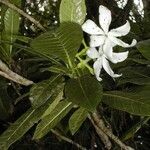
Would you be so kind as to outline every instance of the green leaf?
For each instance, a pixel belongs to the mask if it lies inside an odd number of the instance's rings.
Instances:
[[[9,8],[8,8],[6,12],[5,11],[4,22],[4,28],[3,32],[2,39],[10,43],[12,43],[17,39],[13,36],[16,35],[17,35],[19,31],[20,19],[19,20],[20,15],[15,11]],[[4,44],[4,45],[8,58],[11,56],[12,52],[12,45],[8,44]]]
[[[57,106],[48,116],[44,117],[38,125],[36,129],[34,134],[33,139],[39,139],[46,135],[50,130],[51,129],[57,125],[57,122],[58,124],[61,120],[61,119],[65,117],[67,113],[71,110],[72,106],[72,103],[70,102],[65,101],[61,101]]]
[[[74,23],[62,23],[58,29],[54,31],[47,32],[34,39],[31,43],[31,46],[35,52],[40,53],[43,55],[47,55],[51,56],[55,58],[57,57],[65,62],[71,66],[72,66],[73,61],[74,63],[75,56],[79,48],[82,41],[82,32],[81,28],[78,24]]]
[[[69,120],[69,128],[73,136],[76,132],[77,132],[80,127],[87,117],[88,115],[88,111],[83,108],[79,108],[79,109],[75,111]]]
[[[62,84],[62,77],[59,75],[55,76],[54,76],[49,79],[36,84],[31,88],[30,92],[30,96],[29,98],[31,102],[33,107],[36,108],[40,106],[44,103],[49,99],[50,99],[53,94],[54,93],[56,89],[60,87],[60,84]]]
[[[72,102],[79,105],[80,106],[91,111],[93,111],[95,110],[97,105],[100,103],[102,96],[102,87],[100,83],[93,77],[87,76],[83,76],[81,77],[76,79],[72,79],[68,80],[68,81],[65,88],[65,96]]]
[[[103,102],[113,108],[128,112],[135,115],[148,116],[150,116],[150,99],[149,101],[150,95],[150,86],[143,86],[139,88],[132,92],[128,92],[114,91],[107,92],[103,94]]]
[[[145,65],[145,64],[150,65],[150,61],[145,59],[133,58],[129,58],[126,60],[130,60],[137,63]]]
[[[32,38],[24,36],[16,35],[12,35],[13,38],[25,43],[29,43],[29,42],[31,39]],[[9,36],[11,35],[6,35],[10,38]]]
[[[150,85],[150,69],[147,67],[138,67],[134,66],[136,67],[128,67],[121,69],[120,69],[119,73],[121,73],[124,75],[116,80],[118,80],[117,85],[121,85],[127,83],[131,83],[139,85]]]
[[[56,90],[52,97],[43,105],[40,107],[36,109],[33,109],[31,108],[25,113],[15,122],[0,136],[0,148],[1,150],[5,150],[9,148],[9,146],[22,137],[30,128],[42,118],[43,118],[48,115],[52,113],[50,112],[55,108],[51,107],[57,105],[50,102],[53,101],[58,104],[61,99],[62,99],[63,93],[64,84],[62,84],[61,88]],[[62,104],[62,108],[64,106],[63,103],[59,103]],[[52,108],[52,110],[49,109]]]
[[[54,65],[50,67],[41,69],[42,72],[46,71],[55,72],[53,73],[61,74],[70,75],[71,73],[69,69],[63,65],[59,64],[61,65]]]
[[[43,118],[51,113],[52,113],[52,111],[56,108],[59,103],[63,98],[63,93],[64,95],[63,91],[64,89],[64,85],[63,83],[61,87],[60,85],[60,89],[59,87],[52,96],[51,99],[52,102],[44,113],[41,118]]]
[[[75,22],[81,25],[84,21],[86,16],[86,11],[85,0],[62,0],[60,6],[60,22]]]
[[[123,141],[125,141],[133,137],[136,132],[138,132],[138,130],[140,130],[143,125],[147,123],[150,119],[150,117],[145,117],[142,119],[126,132],[125,133],[120,139]]]
[[[1,150],[5,150],[9,148],[9,146],[15,142],[23,136],[33,125],[39,121],[41,116],[44,112],[47,107],[47,105],[46,105],[44,106],[43,106],[37,109],[33,109],[31,108],[24,114],[15,122],[0,136],[0,148]]]
[[[150,60],[150,52],[149,54],[150,48],[150,39],[146,40],[145,40],[138,43],[137,46],[138,50],[142,53],[143,56],[149,60]]]

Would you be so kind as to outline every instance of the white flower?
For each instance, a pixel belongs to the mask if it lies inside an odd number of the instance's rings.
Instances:
[[[87,55],[91,58],[95,60],[96,60],[93,65],[95,75],[98,81],[99,81],[103,80],[100,78],[101,69],[104,68],[104,69],[112,78],[116,78],[121,76],[123,74],[114,74],[114,73],[109,64],[109,60],[108,62],[106,55],[103,52],[102,47],[99,47],[99,49],[97,52],[96,48],[91,48],[87,51]],[[128,52],[122,52],[120,53],[112,53],[112,57],[116,62],[120,62],[124,61],[127,57],[128,56]]]
[[[91,35],[90,38],[90,47],[95,47],[104,46],[102,47],[104,54],[105,52],[105,56],[114,63],[118,63],[116,61],[112,59],[113,52],[112,48],[117,45],[124,47],[130,47],[134,46],[137,42],[134,38],[132,42],[130,45],[117,38],[118,37],[124,36],[128,34],[130,30],[130,25],[128,21],[123,25],[115,29],[111,29],[109,32],[109,27],[111,23],[112,18],[111,17],[111,11],[105,7],[101,5],[99,7],[99,23],[101,27],[101,28],[96,25],[92,20],[87,20],[82,26],[83,31],[84,31]],[[123,57],[125,57],[124,55]]]

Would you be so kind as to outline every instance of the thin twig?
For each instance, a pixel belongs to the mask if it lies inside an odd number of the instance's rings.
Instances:
[[[117,137],[106,127],[103,121],[99,115],[98,112],[96,112],[92,114],[91,117],[94,121],[97,127],[99,128],[110,138],[121,147],[122,150],[134,150],[134,149],[126,145]]]
[[[36,20],[32,17],[19,8],[15,6],[15,5],[11,3],[7,0],[0,0],[0,4],[1,3],[16,11],[23,16],[29,20],[33,23],[39,28],[43,31],[47,31],[46,30],[39,22],[39,21]]]
[[[0,75],[8,79],[13,81],[22,85],[28,86],[34,83],[32,82],[34,81],[31,81],[23,77],[12,71],[8,68],[6,64],[4,64],[0,59]]]
[[[98,135],[104,144],[107,150],[110,150],[112,146],[112,145],[107,135],[96,125],[93,119],[89,116],[90,117],[88,117],[95,128],[96,131]]]
[[[51,132],[57,136],[61,139],[73,145],[74,145],[81,150],[87,150],[87,149],[79,144],[64,136],[60,134],[60,133],[53,129],[51,129]]]

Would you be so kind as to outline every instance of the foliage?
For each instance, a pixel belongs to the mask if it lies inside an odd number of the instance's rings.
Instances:
[[[118,7],[115,1],[106,3],[94,0],[91,5],[91,1],[79,0],[60,0],[54,4],[50,0],[47,4],[44,11],[36,10],[38,6],[37,2],[31,7],[32,17],[38,20],[43,24],[46,31],[42,31],[14,10],[3,5],[0,6],[1,10],[0,35],[0,59],[8,65],[11,70],[33,81],[33,85],[26,87],[20,85],[2,77],[0,79],[0,120],[4,121],[7,125],[0,136],[0,150],[7,150],[11,145],[15,146],[14,143],[24,137],[28,134],[32,135],[32,140],[37,141],[47,137],[54,129],[61,132],[66,136],[72,137],[84,132],[80,130],[87,122],[87,128],[92,128],[88,120],[89,115],[97,110],[103,117],[105,123],[112,126],[112,130],[122,137],[122,139],[130,144],[128,140],[136,136],[137,131],[141,129],[142,125],[148,122],[150,114],[150,71],[149,67],[150,63],[150,42],[149,27],[150,23],[148,13],[143,18],[135,11],[135,7],[129,7],[135,17],[136,23],[130,20],[131,26],[131,32],[128,37],[123,39],[130,42],[133,37],[138,40],[136,47],[121,49],[117,47],[114,48],[116,52],[121,52],[129,50],[129,57],[125,61],[115,65],[110,64],[116,72],[124,74],[121,77],[114,80],[102,71],[102,75],[103,81],[98,82],[93,74],[92,61],[86,54],[88,47],[89,40],[87,35],[82,32],[82,25],[88,17],[97,23],[98,17],[93,8],[97,8],[97,4],[106,5],[112,11],[113,19],[110,28],[120,25],[120,20],[128,20],[129,13],[124,6],[125,13],[124,18],[120,18],[123,10]],[[23,10],[27,10],[29,3],[18,0],[9,1]],[[129,121],[130,125],[123,130],[125,122],[120,123],[122,119]],[[44,6],[44,0],[39,3]],[[116,111],[122,112],[116,115]],[[133,147],[138,145],[131,144]],[[93,129],[90,131],[93,135]],[[119,125],[117,124],[118,119]]]

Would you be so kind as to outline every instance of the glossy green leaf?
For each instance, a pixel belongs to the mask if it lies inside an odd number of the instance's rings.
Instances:
[[[135,115],[148,116],[150,116],[150,99],[149,101],[150,95],[150,86],[143,86],[139,88],[132,92],[128,92],[114,91],[107,92],[103,94],[103,102],[113,108],[128,112]]]
[[[88,111],[83,108],[79,108],[79,109],[75,111],[69,120],[69,128],[73,136],[75,133],[76,133],[83,123],[87,117],[88,115]]]
[[[58,74],[62,74],[69,75],[71,74],[70,70],[66,67],[62,65],[53,65],[53,66],[46,68],[45,68],[41,70],[42,72],[47,71],[53,72]]]
[[[41,116],[44,112],[47,107],[48,106],[43,106],[37,109],[30,109],[24,114],[15,122],[0,136],[0,149],[3,150],[7,150],[11,144],[12,144],[22,137],[33,125],[39,121]]]
[[[31,46],[35,52],[40,53],[43,55],[47,55],[51,56],[55,58],[57,57],[65,62],[71,66],[72,66],[73,61],[82,41],[82,32],[81,28],[78,24],[74,23],[62,23],[58,29],[54,31],[47,32],[34,39],[31,43]]]
[[[55,76],[54,76],[49,79],[36,84],[31,88],[30,92],[30,96],[29,98],[31,102],[33,107],[36,108],[40,106],[48,100],[52,96],[56,89],[60,87],[61,85],[59,84],[62,84],[62,77],[59,75]]]
[[[82,77],[75,79],[70,79],[67,83],[65,89],[65,96],[72,102],[79,105],[80,106],[91,111],[94,111],[99,103],[100,103],[102,96],[102,87],[100,83],[93,77],[89,76],[82,76]]]
[[[84,21],[86,16],[86,11],[85,0],[62,0],[60,6],[60,22],[75,22],[81,25]]]
[[[60,122],[62,118],[64,118],[66,114],[70,111],[72,107],[72,103],[67,101],[61,101],[57,106],[48,116],[44,117],[38,125],[35,131],[33,139],[39,139],[46,135],[50,130],[51,129],[57,125],[57,123],[59,123]]]
[[[51,114],[54,109],[62,98],[63,94],[64,84],[62,84],[62,85],[59,89],[55,90],[55,92],[52,96],[45,104],[40,107],[36,109],[33,109],[31,108],[25,113],[15,122],[0,136],[0,149],[4,150],[8,149],[8,147],[22,137],[31,127],[41,119],[50,114]],[[59,103],[62,104],[62,107],[65,106],[63,103]],[[51,102],[54,101],[53,103]],[[68,101],[66,104],[67,105]]]
[[[16,35],[17,35],[19,31],[20,19],[19,20],[20,15],[15,11],[9,8],[8,8],[6,12],[5,11],[4,22],[4,26],[3,35],[2,39],[10,43],[12,43],[17,39],[13,36]],[[12,50],[12,45],[8,44],[5,44],[4,47],[9,58],[11,56]]]
[[[141,52],[144,57],[150,60],[150,52],[149,54],[150,48],[150,39],[146,40],[145,40],[138,43],[137,46],[138,50]]]
[[[117,84],[120,85],[127,83],[131,83],[139,85],[150,85],[150,69],[147,67],[138,67],[134,66],[136,67],[128,67],[120,69],[121,70],[118,72],[123,74],[122,77],[118,78],[117,80],[118,80]]]
[[[63,94],[64,94],[63,92],[64,88],[64,84],[62,84],[59,89],[58,87],[53,95],[52,94],[51,100],[52,102],[44,113],[41,118],[45,118],[43,117],[50,115],[48,114],[52,113],[52,111],[56,108],[59,103],[63,98]]]

